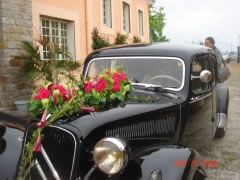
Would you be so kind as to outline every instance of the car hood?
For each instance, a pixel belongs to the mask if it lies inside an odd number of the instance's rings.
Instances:
[[[127,101],[124,107],[120,107],[120,106],[106,110],[105,110],[98,112],[89,113],[81,116],[75,119],[71,122],[71,124],[80,130],[83,137],[83,138],[87,137],[89,133],[90,133],[97,128],[100,128],[105,125],[114,123],[118,121],[122,121],[122,120],[126,121],[131,118],[137,118],[142,120],[146,118],[147,120],[149,117],[149,115],[154,117],[154,113],[158,114],[158,112],[162,111],[167,108],[178,106],[183,100],[184,99],[179,97],[181,96],[172,97],[168,97],[165,93],[164,95],[158,95],[159,99],[151,101],[145,101],[146,99],[142,101],[134,102],[134,100],[131,100]]]

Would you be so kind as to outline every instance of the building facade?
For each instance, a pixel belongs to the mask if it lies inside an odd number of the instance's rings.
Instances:
[[[82,62],[88,53],[89,54],[92,50],[91,45],[92,45],[91,34],[94,28],[97,28],[101,36],[108,38],[111,44],[113,44],[117,33],[128,35],[128,43],[132,43],[134,35],[140,37],[143,42],[149,42],[148,0],[71,0],[67,1],[63,0],[32,0],[33,37],[34,39],[38,39],[40,36],[50,36],[50,41],[59,42],[63,45],[68,47],[74,59]]]
[[[149,27],[148,0],[60,0],[1,0],[0,3],[0,106],[13,106],[14,100],[23,99],[29,96],[31,92],[30,88],[22,84],[17,77],[17,73],[19,64],[15,62],[12,56],[19,53],[19,43],[23,40],[32,41],[36,41],[42,38],[48,38],[51,42],[59,44],[62,47],[67,47],[74,59],[82,63],[85,58],[92,50],[92,42],[91,35],[94,28],[97,28],[100,35],[108,39],[111,44],[113,44],[117,33],[124,34],[128,36],[127,42],[132,44],[134,36],[139,37],[142,42],[149,42]],[[48,52],[47,49],[41,49],[43,58],[44,58]]]

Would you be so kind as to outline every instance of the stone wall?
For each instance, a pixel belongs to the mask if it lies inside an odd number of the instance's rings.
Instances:
[[[30,94],[30,88],[25,85],[22,81],[21,77],[18,77],[19,64],[18,61],[14,60],[13,55],[18,55],[19,51],[19,45],[22,40],[32,41],[32,0],[0,0],[0,107],[6,107],[13,106],[15,100],[24,99],[28,98]]]

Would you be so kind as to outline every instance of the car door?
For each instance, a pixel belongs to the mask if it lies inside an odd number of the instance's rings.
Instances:
[[[215,104],[214,100],[216,96],[213,90],[215,87],[214,85],[216,82],[213,65],[213,60],[209,54],[202,54],[197,56],[196,56],[192,62],[191,67],[191,77],[189,90],[188,109],[188,119],[185,128],[183,136],[183,143],[192,147],[198,148],[200,146],[204,146],[208,144],[212,140],[214,131],[213,126],[214,128],[214,115],[215,117],[214,108]],[[207,70],[211,72],[212,76],[212,80],[208,82],[204,82],[199,78],[197,78],[203,70]]]

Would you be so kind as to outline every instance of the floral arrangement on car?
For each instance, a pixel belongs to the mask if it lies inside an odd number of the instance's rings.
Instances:
[[[18,179],[26,179],[30,173],[31,168],[35,165],[34,154],[41,151],[43,135],[42,134],[43,129],[53,124],[63,117],[71,116],[75,113],[78,113],[83,111],[88,112],[100,111],[106,109],[111,108],[115,106],[120,105],[127,99],[127,95],[131,90],[130,82],[122,68],[118,68],[113,70],[106,69],[101,73],[93,78],[88,77],[86,78],[81,78],[81,80],[74,83],[67,83],[65,86],[60,84],[56,84],[49,82],[46,83],[35,92],[32,97],[30,103],[30,107],[29,111],[31,111],[35,117],[40,117],[36,124],[37,128],[33,132],[31,137],[25,145],[18,175]]]

